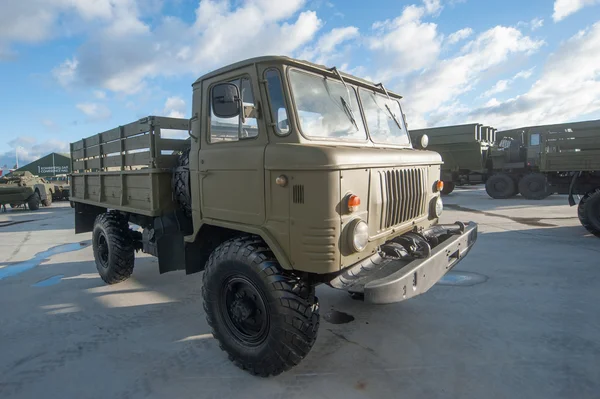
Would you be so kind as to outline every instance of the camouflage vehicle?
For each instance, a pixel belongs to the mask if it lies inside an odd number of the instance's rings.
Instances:
[[[411,130],[410,134],[415,139],[419,139],[422,135],[427,135],[429,140],[428,148],[439,153],[442,157],[441,178],[445,184],[441,194],[447,195],[451,193],[457,185],[467,185],[480,184],[486,181],[492,167],[490,162],[489,153],[494,145],[496,130],[492,127],[477,123],[470,124]]]
[[[203,286],[204,310],[213,334],[234,363],[254,375],[276,375],[298,364],[313,347],[319,325],[319,304],[314,288],[321,283],[343,290],[368,303],[394,303],[425,293],[469,252],[477,238],[476,223],[437,224],[442,209],[439,153],[413,148],[396,93],[387,92],[384,86],[342,73],[335,69],[285,57],[270,56],[245,60],[204,75],[193,84],[192,119],[150,117],[71,143],[72,174],[71,199],[75,204],[75,233],[91,232],[97,270],[106,283],[115,284],[132,275],[136,249],[157,257],[159,273],[183,269],[187,274],[204,271]],[[128,222],[141,226],[143,231],[131,231]],[[177,130],[188,139],[178,139]]]
[[[538,159],[539,170],[547,179],[551,191],[561,194],[567,194],[570,206],[576,205],[574,195],[581,196],[578,207],[578,216],[581,223],[590,233],[600,237],[600,120],[548,126],[540,138],[541,155]]]
[[[70,187],[69,176],[65,174],[61,174],[52,177],[46,178],[49,182],[53,184],[53,201],[64,201],[69,200],[70,192]]]
[[[12,208],[23,205],[27,205],[30,210],[38,210],[41,205],[50,206],[52,202],[53,186],[44,179],[34,175],[27,171],[15,171],[5,176],[0,177],[0,205],[4,206],[9,203]]]

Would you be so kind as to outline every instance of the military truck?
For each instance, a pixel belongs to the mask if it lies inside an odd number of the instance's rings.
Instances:
[[[268,56],[241,61],[206,74],[194,82],[191,120],[150,116],[71,144],[72,173],[71,199],[75,204],[75,233],[91,232],[96,266],[101,278],[110,285],[128,279],[133,271],[136,250],[157,256],[159,273],[183,269],[187,274],[204,271],[202,292],[206,319],[221,347],[236,365],[257,376],[276,375],[295,366],[308,354],[315,341],[319,324],[319,302],[314,288],[321,283],[343,290],[368,303],[381,304],[402,301],[423,293],[467,255],[477,238],[476,223],[437,224],[442,210],[440,171],[441,157],[435,152],[413,148],[397,95],[376,84],[324,66],[286,57]],[[142,228],[133,232],[129,222]]]
[[[546,177],[552,191],[561,194],[568,194],[568,200],[571,207],[576,204],[574,195],[581,196],[578,206],[578,217],[582,225],[591,233],[600,237],[600,121],[590,121],[574,124],[554,125],[541,135],[539,144],[541,153],[538,162],[539,169]]]
[[[486,190],[492,198],[507,198],[519,192],[528,199],[543,199],[554,193],[566,193],[564,187],[556,186],[557,181],[549,182],[549,172],[553,172],[547,163],[542,162],[542,158],[547,155],[548,148],[542,147],[541,136],[565,133],[581,134],[586,138],[582,142],[577,138],[568,138],[570,145],[582,145],[583,150],[594,150],[585,146],[594,142],[589,139],[600,132],[600,119],[588,121],[546,125],[531,126],[497,132],[498,144],[492,148],[489,154],[494,172],[486,183]],[[568,161],[560,166],[568,166],[571,158],[564,155],[569,153],[561,150],[558,156]],[[564,151],[571,150],[563,145]]]
[[[510,130],[498,131],[494,128],[477,123],[416,130],[411,131],[411,135],[417,138],[424,134],[429,137],[429,148],[440,153],[444,162],[440,176],[444,182],[444,194],[450,194],[456,185],[485,183],[486,191],[490,197],[497,199],[511,198],[519,194],[528,199],[539,200],[546,198],[554,192],[545,174],[540,171],[540,136],[546,132],[570,130],[574,131],[599,126],[598,120],[556,125],[545,125],[524,127]]]
[[[428,136],[429,143],[428,148],[439,153],[442,157],[441,178],[444,183],[443,195],[448,195],[454,190],[456,186],[480,184],[486,181],[492,167],[488,155],[495,142],[496,129],[479,123],[470,123],[470,124],[411,130],[410,134],[413,139],[417,140],[424,135]]]
[[[50,206],[52,202],[53,189],[53,185],[44,179],[34,175],[28,171],[15,171],[5,176],[0,177],[0,204],[4,210],[7,204],[14,208],[27,205],[30,210],[38,210],[41,205]]]

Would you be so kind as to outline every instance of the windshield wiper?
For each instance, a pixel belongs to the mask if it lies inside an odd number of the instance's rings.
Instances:
[[[402,129],[402,127],[399,121],[391,109],[388,104],[385,104],[385,106],[388,112],[391,117],[395,122],[400,129],[401,131]]]
[[[352,110],[349,105],[344,99],[341,95],[340,99],[346,114],[358,132],[360,130],[358,126]]]

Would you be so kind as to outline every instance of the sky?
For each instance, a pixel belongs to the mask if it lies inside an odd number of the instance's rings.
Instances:
[[[3,0],[0,4],[0,114],[3,126],[0,135],[0,165],[14,166],[16,152],[21,163],[32,161],[50,152],[68,152],[69,143],[149,115],[191,117],[191,84],[206,72],[246,58],[263,55],[286,55],[319,63],[383,84],[403,96],[402,104],[410,129],[478,122],[501,129],[529,125],[600,119],[600,0],[370,0],[84,0]]]

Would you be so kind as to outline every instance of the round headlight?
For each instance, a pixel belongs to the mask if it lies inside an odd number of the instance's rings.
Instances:
[[[420,147],[423,149],[427,148],[429,141],[428,136],[425,134],[421,136],[420,141]]]
[[[443,211],[443,203],[441,197],[442,196],[438,196],[435,203],[435,211],[436,217],[438,217],[439,218]]]
[[[362,220],[356,219],[350,226],[350,242],[353,250],[357,252],[364,250],[368,243],[369,234],[368,229],[367,223]]]

